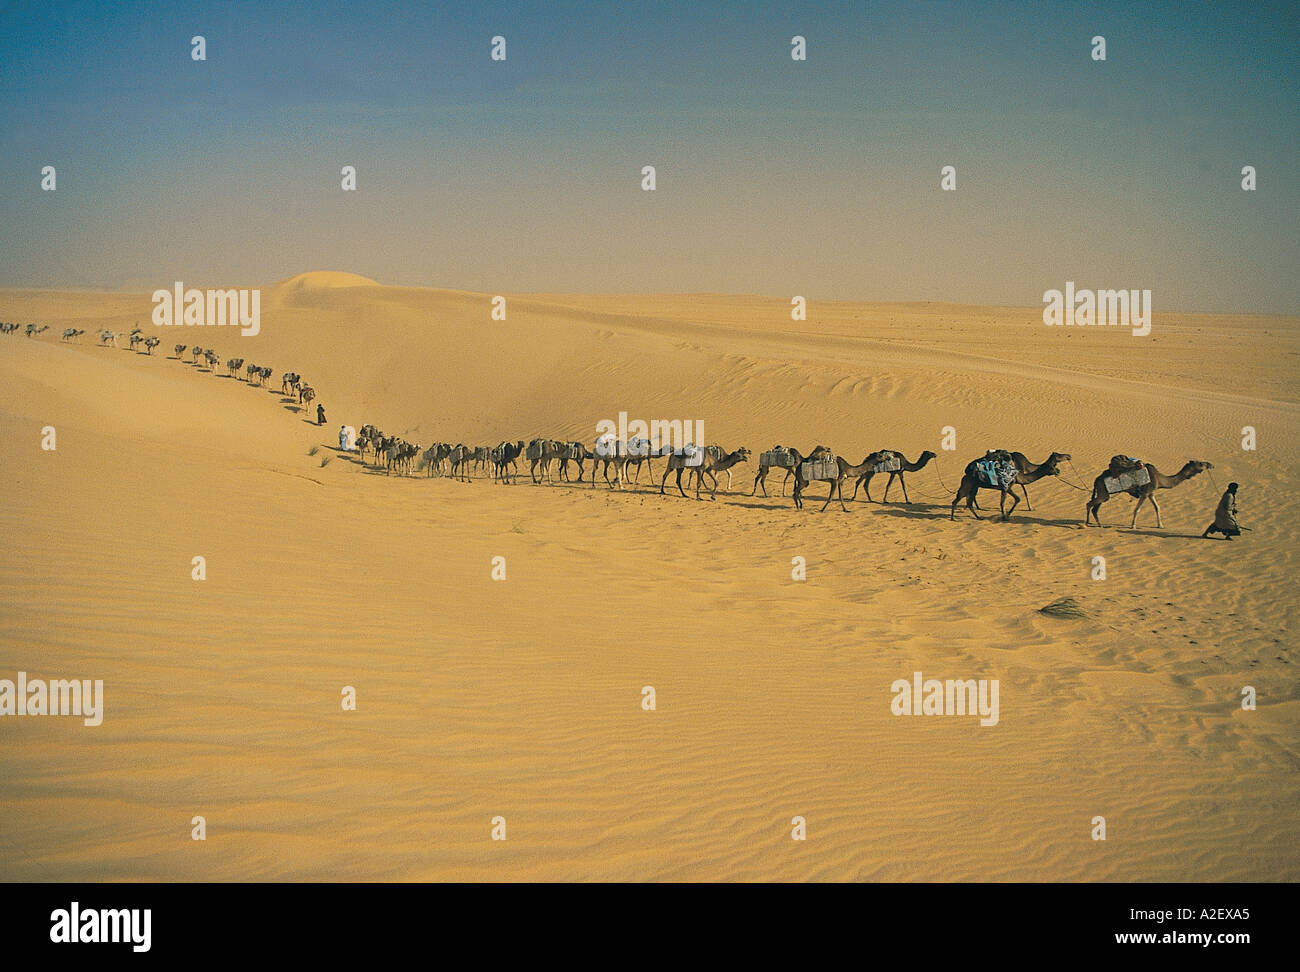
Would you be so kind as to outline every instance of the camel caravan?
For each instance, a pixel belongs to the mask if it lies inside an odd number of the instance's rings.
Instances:
[[[612,491],[639,485],[643,465],[651,490],[656,478],[655,461],[662,462],[658,491],[665,496],[670,475],[682,498],[693,487],[696,500],[705,489],[714,500],[725,473],[725,494],[732,492],[732,472],[752,458],[749,449],[690,443],[657,444],[644,437],[621,438],[608,431],[590,443],[545,438],[501,442],[495,446],[440,442],[425,447],[366,424],[359,431],[345,424],[339,431],[339,450],[356,454],[363,465],[386,475],[444,477],[470,483],[476,476],[509,486],[525,473],[534,485],[587,484],[594,489],[600,480]],[[805,452],[779,444],[759,454],[750,496],[769,497],[766,478],[774,469],[783,473],[780,497],[789,489],[795,510],[803,510],[805,494],[814,483],[827,485],[822,512],[835,500],[847,512],[843,491],[847,482],[854,485],[848,502],[855,502],[860,490],[868,503],[886,504],[896,480],[906,505],[912,505],[905,477],[937,462],[937,454],[926,449],[911,461],[900,450],[884,449],[871,452],[855,465],[820,444]],[[1037,464],[1022,452],[997,449],[967,463],[948,508],[953,521],[960,505],[980,520],[980,491],[997,492],[1001,520],[1009,520],[1021,502],[1032,512],[1027,485],[1062,476],[1061,464],[1071,462],[1071,454],[1053,451]],[[1210,462],[1189,458],[1174,475],[1163,474],[1149,461],[1117,454],[1095,478],[1085,508],[1084,526],[1101,525],[1100,508],[1108,499],[1123,493],[1136,499],[1129,528],[1136,529],[1139,511],[1149,502],[1155,513],[1157,530],[1164,526],[1156,491],[1171,489],[1213,468]],[[232,357],[224,362],[226,376],[265,388],[273,369]],[[136,328],[127,335],[105,329],[98,332],[100,347],[116,347],[125,336],[131,351],[142,345],[147,356],[162,342]],[[317,393],[297,372],[282,373],[280,394],[307,410]],[[191,366],[215,374],[222,361],[212,348],[176,344],[172,358],[183,361],[188,351]],[[50,329],[46,326],[0,322],[0,335],[22,331],[30,338]],[[871,499],[871,481],[878,476],[888,476],[880,500]],[[77,342],[86,331],[67,327],[60,336],[64,343]]]

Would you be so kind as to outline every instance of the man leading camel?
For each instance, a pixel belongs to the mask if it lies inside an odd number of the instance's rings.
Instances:
[[[1241,531],[1236,519],[1237,510],[1236,499],[1238,484],[1232,481],[1224,493],[1216,509],[1214,521],[1203,533],[1202,538],[1209,538],[1211,533],[1217,532],[1222,533],[1227,540],[1231,540],[1235,537],[1240,535]]]

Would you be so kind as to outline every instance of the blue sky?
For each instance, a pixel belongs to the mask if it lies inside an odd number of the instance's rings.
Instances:
[[[1053,286],[1152,288],[1157,308],[1297,313],[1298,29],[1297,4],[910,3],[22,3],[0,5],[0,286],[154,287],[174,280],[255,286],[308,269],[348,269],[386,282],[500,292],[742,292],[864,299],[918,299],[1033,305]],[[358,166],[359,192],[341,192],[339,169]],[[957,167],[958,192],[939,191],[939,168]],[[505,63],[489,59],[490,38],[500,33],[508,43]],[[57,167],[58,191],[40,191],[40,167]],[[1259,190],[1242,192],[1240,167],[1257,166]],[[658,190],[641,192],[640,167],[657,166]],[[808,61],[789,59],[792,35],[807,37]],[[207,61],[191,61],[189,38],[206,37]],[[1106,36],[1107,61],[1091,60],[1089,39]]]

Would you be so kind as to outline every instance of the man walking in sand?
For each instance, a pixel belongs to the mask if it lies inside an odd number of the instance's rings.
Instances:
[[[325,424],[326,418],[323,405],[318,403],[317,408],[317,425],[321,426]]]
[[[1224,493],[1216,509],[1214,521],[1211,525],[1207,527],[1202,537],[1209,538],[1211,533],[1217,532],[1223,534],[1226,539],[1230,540],[1242,533],[1236,519],[1237,510],[1236,497],[1238,486],[1237,482],[1231,482]]]

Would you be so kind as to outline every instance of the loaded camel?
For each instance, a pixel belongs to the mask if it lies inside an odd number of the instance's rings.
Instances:
[[[758,488],[762,487],[765,497],[768,497],[765,482],[770,468],[784,469],[786,474],[782,484],[782,496],[785,495],[786,484],[794,472],[805,461],[828,451],[825,446],[817,445],[807,457],[792,448],[784,449],[792,457],[793,461],[791,465],[782,465],[770,466],[763,464],[761,458],[751,496],[755,495]],[[783,448],[777,445],[772,451]]]
[[[567,442],[567,447],[560,459],[560,472],[562,480],[576,482],[583,482],[585,460],[594,458],[593,454],[581,442],[575,441]],[[576,481],[570,479],[568,468],[569,462],[576,462],[578,469],[578,476]]]
[[[835,459],[838,469],[838,473],[835,479],[831,480],[828,495],[820,511],[824,511],[832,499],[838,497],[842,509],[847,512],[842,496],[842,489],[844,482],[848,479],[858,477],[872,470],[875,465],[883,460],[883,452],[873,452],[864,458],[862,462],[856,465],[851,465],[843,458],[836,455]],[[802,479],[802,470],[796,475],[796,490],[801,496],[804,486],[808,481]]]
[[[534,439],[529,444],[527,452],[537,453],[535,458],[529,458],[529,470],[530,478],[534,484],[538,484],[542,481],[552,481],[550,470],[552,461],[557,460],[565,449],[565,444],[556,440],[542,439]],[[538,475],[539,467],[541,475],[540,480]]]
[[[599,465],[606,484],[611,488],[617,487],[621,488],[628,460],[626,443],[618,442],[615,436],[611,433],[597,439],[590,456],[592,463],[592,487],[596,487],[596,470]],[[609,467],[614,466],[615,476],[612,483],[609,478]]]
[[[747,461],[750,455],[749,451],[743,448],[737,452],[743,452],[745,456],[723,466],[722,462],[728,455],[720,445],[710,445],[705,447],[706,456],[705,465],[705,472],[726,472],[728,481],[727,492],[730,493],[732,486],[731,469],[740,462]],[[717,483],[715,478],[714,491],[716,492]]]
[[[728,453],[720,446],[706,446],[706,457],[703,465],[697,468],[697,479],[702,482],[703,476],[708,475],[713,482],[711,497],[716,495],[718,484],[717,473],[726,472],[728,479],[727,493],[731,492],[731,469],[740,463],[747,462],[750,456],[749,450],[743,446],[734,452]]]
[[[508,467],[514,466],[516,476],[518,469],[517,457],[523,453],[525,446],[523,439],[513,443],[504,441],[492,450],[492,459],[494,466],[494,479],[503,480],[509,485],[512,475]]]
[[[879,463],[885,463],[896,459],[899,469],[888,471],[889,477],[881,503],[887,502],[888,491],[895,479],[899,480],[903,490],[905,504],[910,505],[910,499],[907,494],[904,473],[922,470],[931,460],[936,459],[936,454],[929,450],[922,452],[915,462],[909,462],[901,451],[889,450],[880,450],[876,455],[880,456]],[[877,473],[869,471],[857,478],[851,500],[855,499],[859,487],[864,487],[867,501],[871,501],[869,489],[871,478]]]
[[[1032,512],[1032,506],[1029,501],[1023,478],[1025,474],[1032,472],[1039,467],[1031,462],[1023,453],[1012,450],[1009,454],[1018,474],[1015,482],[1020,486],[1028,510]],[[1059,453],[1051,453],[1060,461],[1068,461],[1072,459],[1071,454]],[[992,456],[997,450],[988,450],[985,456]],[[975,505],[976,509],[980,508],[976,498]]]
[[[1130,528],[1136,528],[1137,515],[1143,504],[1149,500],[1157,514],[1157,528],[1163,528],[1159,506],[1154,496],[1156,489],[1170,489],[1213,467],[1209,461],[1188,460],[1179,472],[1171,476],[1162,475],[1151,463],[1143,463],[1150,477],[1148,484],[1123,491],[1137,499]],[[1085,527],[1093,518],[1100,527],[1099,508],[1110,496],[1103,481],[1106,477],[1113,475],[1109,467],[1095,479],[1092,496],[1086,506],[1085,517]]]
[[[1005,450],[995,450],[979,460],[972,460],[966,467],[956,495],[951,503],[950,520],[955,518],[955,512],[959,502],[965,498],[969,511],[978,519],[982,519],[975,508],[975,497],[979,489],[997,489],[1000,493],[1000,507],[1002,520],[1006,521],[1019,503],[1019,497],[1011,490],[1015,483],[1027,484],[1049,476],[1060,476],[1059,461],[1066,454],[1052,453],[1046,460],[1031,471],[1022,474],[1014,462],[1011,453]],[[980,480],[978,465],[987,460],[992,460],[1000,466],[1008,466],[1016,469],[1016,476],[1008,482],[1002,482],[1002,476],[998,477],[1000,485],[991,485]],[[1009,493],[1012,499],[1011,510],[1006,509],[1005,499]]]
[[[682,472],[688,472],[688,486],[690,476],[693,475],[696,483],[695,497],[697,500],[706,474],[713,480],[710,499],[716,499],[718,480],[716,473],[725,472],[741,462],[747,461],[750,454],[747,448],[742,447],[734,452],[729,453],[719,446],[696,447],[705,453],[699,465],[687,466],[688,454],[684,451],[667,453],[664,457],[666,461],[666,466],[661,482],[661,495],[665,494],[666,481],[670,473],[676,472],[675,484],[682,496],[686,495],[682,487]]]
[[[154,349],[162,343],[160,338],[151,336],[144,341],[147,355],[152,355]]]
[[[443,462],[450,455],[452,448],[448,443],[434,443],[426,451],[422,457],[429,477],[437,473],[441,475]]]

